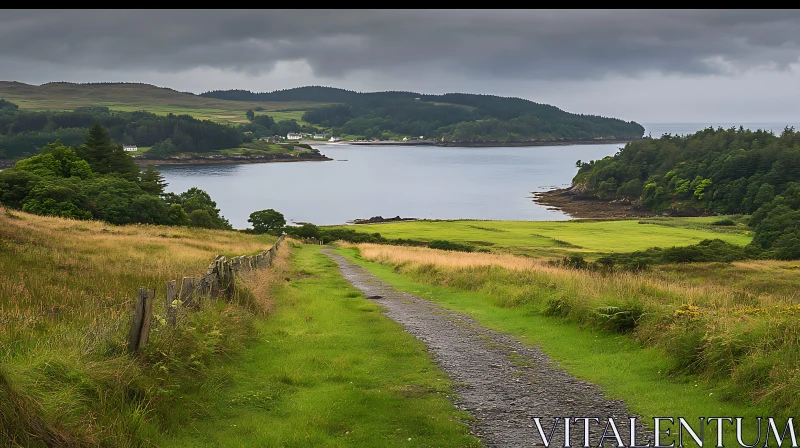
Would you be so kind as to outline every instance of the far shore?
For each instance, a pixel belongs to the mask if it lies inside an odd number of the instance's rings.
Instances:
[[[196,165],[219,164],[242,164],[292,162],[313,162],[332,161],[333,159],[323,156],[324,157],[306,158],[279,158],[271,159],[227,158],[210,159],[206,158],[180,159],[134,159],[135,163],[140,166],[175,165]]]
[[[609,139],[605,140],[589,139],[574,139],[572,140],[543,140],[511,142],[445,142],[429,140],[391,141],[393,140],[381,141],[344,141],[331,142],[327,141],[305,140],[300,143],[323,145],[352,145],[375,146],[428,146],[451,147],[514,147],[537,146],[557,146],[611,144],[620,143],[627,143],[637,139]]]

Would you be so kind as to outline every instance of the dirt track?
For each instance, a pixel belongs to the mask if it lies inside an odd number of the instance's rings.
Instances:
[[[456,383],[457,398],[454,405],[471,413],[478,421],[471,423],[472,432],[490,447],[520,447],[544,445],[532,418],[539,417],[546,435],[550,433],[555,417],[562,419],[556,429],[550,446],[564,446],[564,418],[600,417],[601,423],[591,423],[589,443],[597,447],[608,417],[613,417],[625,446],[630,445],[629,414],[623,401],[605,399],[597,385],[576,379],[556,366],[537,347],[528,347],[508,336],[483,328],[467,316],[444,309],[429,301],[396,290],[361,267],[348,262],[345,258],[323,249],[338,264],[344,277],[369,298],[385,307],[385,315],[403,325],[408,332],[424,342],[433,359]],[[584,427],[582,422],[572,423],[571,446],[584,446]],[[645,444],[651,437],[640,424],[636,431],[638,444]],[[613,439],[606,438],[604,446],[617,446]]]

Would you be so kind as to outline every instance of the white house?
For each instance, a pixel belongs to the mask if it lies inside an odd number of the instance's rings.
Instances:
[[[342,140],[341,138],[337,137],[331,137],[329,140],[329,142],[337,142]]]
[[[302,135],[297,133],[290,132],[289,134],[288,132],[286,139],[289,140],[300,140],[302,139]]]
[[[139,148],[135,145],[124,145],[123,148],[124,151],[128,152],[137,151],[138,149]]]
[[[313,138],[316,139],[322,139],[326,138],[326,134],[322,133],[315,133],[314,135],[313,133]]]

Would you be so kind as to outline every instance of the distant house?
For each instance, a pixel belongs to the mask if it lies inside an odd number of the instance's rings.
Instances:
[[[301,140],[303,136],[301,134],[297,133],[290,132],[289,134],[288,132],[286,139],[289,140]]]
[[[124,145],[123,148],[123,150],[127,152],[138,151],[138,149],[137,145]]]
[[[332,142],[337,142],[342,140],[341,138],[337,137],[332,137],[327,141]]]
[[[403,137],[402,141],[403,140],[404,141],[408,141],[409,140],[408,137]]]
[[[328,136],[326,134],[322,133],[315,133],[314,135],[313,133],[313,138],[316,139],[324,139]]]

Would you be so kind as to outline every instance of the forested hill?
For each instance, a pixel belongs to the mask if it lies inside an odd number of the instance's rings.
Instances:
[[[665,135],[660,138],[646,138],[629,143],[614,156],[586,163],[578,161],[579,171],[573,180],[573,191],[605,199],[627,199],[647,209],[676,213],[716,212],[726,214],[752,214],[749,224],[757,229],[754,244],[764,249],[773,250],[778,258],[800,258],[800,133],[789,127],[779,136],[762,130],[752,131],[741,128],[735,129],[708,128],[688,136]]]
[[[642,137],[644,129],[640,124],[606,117],[568,113],[556,107],[518,98],[510,98],[488,95],[453,93],[441,95],[428,95],[411,92],[385,92],[363,93],[328,87],[311,86],[265,93],[255,93],[242,90],[213,91],[200,94],[205,97],[238,101],[290,102],[294,101],[334,103],[338,104],[312,109],[305,113],[303,120],[312,124],[331,128],[334,134],[362,136],[368,138],[390,138],[394,136],[423,136],[442,141],[469,142],[495,142],[608,139],[633,139]]]

